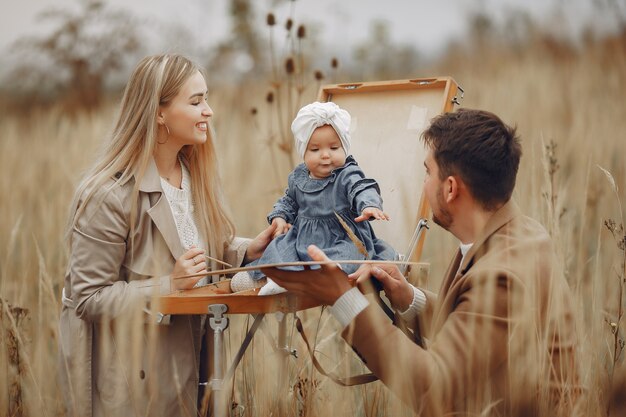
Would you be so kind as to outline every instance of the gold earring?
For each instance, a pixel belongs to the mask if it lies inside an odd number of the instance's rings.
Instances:
[[[163,144],[167,143],[167,142],[169,138],[170,134],[169,127],[168,129],[167,125],[163,124],[163,125],[166,129],[167,133],[167,137],[166,137],[165,141],[161,142],[157,139],[157,143],[159,144]]]

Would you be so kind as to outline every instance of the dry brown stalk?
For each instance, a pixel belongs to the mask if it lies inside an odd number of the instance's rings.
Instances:
[[[612,335],[613,343],[611,354],[611,362],[608,371],[608,391],[612,392],[614,388],[615,374],[623,353],[626,346],[626,340],[622,327],[624,316],[624,299],[626,288],[626,236],[623,216],[619,224],[613,219],[604,220],[604,225],[611,233],[616,243],[619,253],[619,266],[616,271],[617,283],[617,310],[615,316],[612,318],[605,319]],[[610,172],[602,167],[598,166],[606,176],[617,199],[620,215],[622,214],[622,207],[617,186],[614,178]],[[612,402],[610,399],[607,403],[606,415],[610,417],[611,413]]]
[[[341,225],[344,229],[348,235],[350,239],[354,244],[358,250],[365,258],[365,259],[369,259],[369,255],[364,245],[342,218],[335,211],[334,213]]]
[[[28,310],[18,307],[12,306],[0,298],[0,340],[4,341],[1,345],[6,346],[6,355],[7,363],[5,364],[7,373],[3,378],[6,378],[6,385],[8,389],[8,398],[7,411],[9,416],[21,417],[24,413],[24,408],[22,390],[22,375],[25,371],[25,366],[22,359],[25,354],[24,346],[21,346],[21,339],[19,333],[23,332],[26,320],[28,320],[29,314]],[[5,352],[0,352],[2,356]]]

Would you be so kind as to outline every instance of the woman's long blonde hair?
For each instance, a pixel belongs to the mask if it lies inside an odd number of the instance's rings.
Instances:
[[[111,138],[105,145],[95,164],[91,167],[77,188],[72,204],[67,233],[70,240],[72,230],[85,207],[96,191],[112,179],[116,179],[115,185],[123,184],[134,178],[130,224],[130,230],[134,230],[136,222],[139,186],[156,147],[157,141],[157,116],[160,105],[166,105],[171,102],[188,79],[198,71],[203,72],[200,67],[184,56],[169,54],[147,56],[140,61],[133,72],[125,89],[118,118]],[[206,241],[210,255],[219,258],[223,256],[224,243],[230,241],[234,236],[235,232],[233,223],[226,211],[211,128],[206,141],[200,145],[188,145],[183,147],[180,155],[190,171],[193,200],[195,205],[197,226]]]

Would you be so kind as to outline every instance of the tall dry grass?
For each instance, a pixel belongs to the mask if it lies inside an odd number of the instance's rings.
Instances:
[[[450,52],[437,66],[413,76],[451,75],[466,89],[464,106],[492,110],[508,122],[517,124],[523,143],[524,154],[514,197],[528,214],[540,220],[552,233],[583,319],[584,344],[580,348],[584,382],[589,389],[585,398],[584,416],[624,415],[626,411],[626,365],[618,347],[626,332],[626,320],[618,316],[626,305],[624,290],[624,250],[605,225],[605,219],[623,225],[626,182],[626,106],[622,97],[626,83],[626,35],[604,41],[590,42],[577,51],[539,39],[515,49],[494,45],[482,50]],[[36,111],[26,116],[0,115],[0,297],[12,305],[29,309],[29,321],[8,320],[10,305],[3,303],[0,349],[0,414],[6,414],[17,385],[21,386],[23,409],[11,408],[16,415],[62,416],[60,393],[56,382],[57,328],[62,280],[67,259],[62,233],[73,188],[111,126],[116,104],[111,102],[93,113],[68,118],[60,107]],[[298,357],[274,348],[278,326],[274,317],[266,317],[266,331],[259,331],[227,391],[233,395],[232,414],[249,416],[270,415],[412,415],[380,383],[341,389],[314,371],[288,317],[287,344],[298,351]],[[210,101],[214,111],[223,180],[240,235],[252,236],[264,227],[264,219],[274,200],[283,193],[292,158],[275,150],[278,125],[273,115],[275,103],[266,103],[266,88],[250,85],[231,87],[213,86]],[[320,359],[326,367],[348,375],[366,370],[337,336],[337,324],[323,311],[316,309],[300,313],[311,338],[314,334]],[[435,291],[456,243],[446,232],[434,227],[427,238],[423,260],[432,263],[427,287]],[[250,322],[248,317],[233,316],[226,340],[228,355],[234,355]],[[17,369],[7,353],[15,343],[20,354]],[[305,101],[315,99],[315,87],[304,92]],[[612,174],[615,189],[608,180],[600,166]],[[275,375],[285,372],[288,378],[279,382]],[[415,169],[420,170],[422,161],[415,161]],[[250,107],[258,107],[254,116]]]

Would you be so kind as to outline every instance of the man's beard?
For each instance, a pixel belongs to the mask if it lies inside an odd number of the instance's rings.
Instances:
[[[448,231],[453,221],[452,215],[450,213],[446,208],[446,203],[443,197],[443,191],[442,187],[440,187],[437,194],[437,201],[439,208],[440,213],[435,214],[434,209],[432,215],[432,220],[437,224]]]

